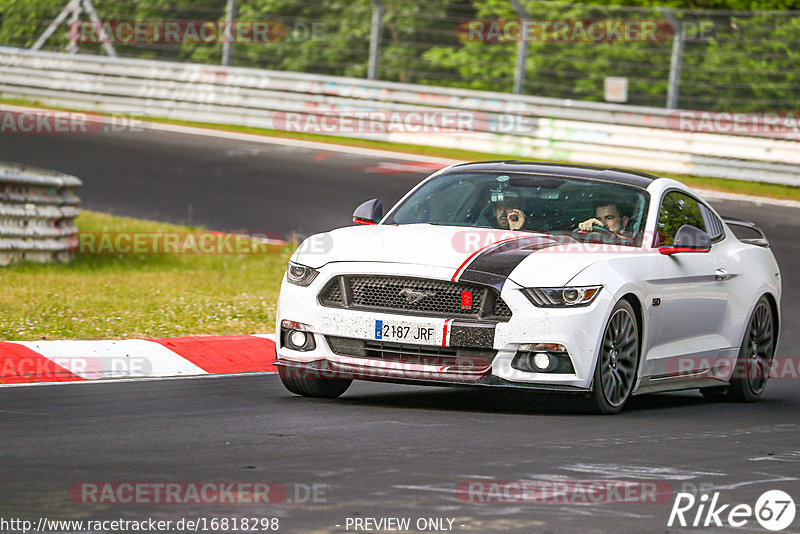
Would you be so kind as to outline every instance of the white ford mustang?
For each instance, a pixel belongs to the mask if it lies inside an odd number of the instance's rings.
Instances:
[[[763,393],[778,340],[781,287],[780,271],[762,231],[747,221],[722,218],[687,186],[673,180],[633,171],[532,162],[506,161],[456,164],[427,177],[385,215],[377,198],[361,205],[354,214],[355,225],[305,239],[292,257],[280,291],[276,327],[279,334],[276,365],[286,389],[299,395],[338,397],[357,379],[418,384],[517,387],[583,394],[597,413],[617,413],[634,394],[700,388],[705,395],[753,402]]]

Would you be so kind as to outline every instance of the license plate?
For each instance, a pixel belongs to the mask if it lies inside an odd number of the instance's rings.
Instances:
[[[425,344],[436,344],[436,328],[432,326],[409,325],[390,321],[380,320],[375,320],[374,339],[384,341],[402,342],[404,341]]]

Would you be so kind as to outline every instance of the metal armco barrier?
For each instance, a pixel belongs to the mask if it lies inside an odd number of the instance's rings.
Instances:
[[[72,258],[72,250],[76,247],[78,230],[73,221],[78,214],[79,199],[74,192],[82,183],[77,177],[56,172],[14,164],[0,163],[0,266],[24,260],[37,262],[66,261]]]
[[[670,110],[435,87],[234,67],[38,52],[0,47],[0,97],[33,99],[47,105],[86,110],[288,130],[294,129],[286,120],[286,113],[293,113],[305,118],[323,113],[385,111],[405,112],[443,110],[472,113],[475,119],[472,130],[452,132],[342,131],[317,131],[321,133],[514,155],[518,157],[635,168],[657,172],[729,178],[800,186],[800,135],[699,133],[675,129],[675,112]]]

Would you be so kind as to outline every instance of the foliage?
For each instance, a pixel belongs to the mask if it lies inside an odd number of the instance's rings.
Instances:
[[[666,8],[672,8],[686,30],[680,86],[679,107],[735,111],[750,110],[795,110],[800,102],[800,10],[800,0],[613,0],[578,3],[520,0],[529,19],[536,21],[615,20],[667,21]],[[378,79],[508,92],[513,89],[518,43],[512,38],[493,43],[467,39],[459,29],[466,21],[520,20],[510,0],[380,0],[383,10]],[[322,3],[303,0],[237,0],[238,21],[266,21],[286,34],[268,43],[238,42],[233,45],[233,65],[355,77],[367,77],[373,0],[330,0]],[[659,107],[665,106],[672,48],[672,35],[659,34],[662,39],[652,42],[623,40],[614,42],[528,41],[524,93],[531,95],[603,101],[605,77],[626,77],[629,81],[629,103]],[[102,20],[225,20],[225,0],[145,0],[137,2],[94,2]],[[67,0],[0,0],[0,44],[30,47],[65,4]],[[126,56],[220,63],[222,43],[148,43],[117,45],[119,54]],[[63,50],[69,42],[63,27],[47,42],[46,49]],[[102,53],[97,44],[81,44],[81,52]]]

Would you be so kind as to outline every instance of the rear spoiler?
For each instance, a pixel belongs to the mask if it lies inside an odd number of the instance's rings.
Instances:
[[[760,237],[748,238],[738,238],[741,242],[763,247],[769,247],[769,243],[764,232],[754,223],[750,221],[742,219],[730,217],[722,217],[722,220],[728,225],[747,229],[756,233]]]

